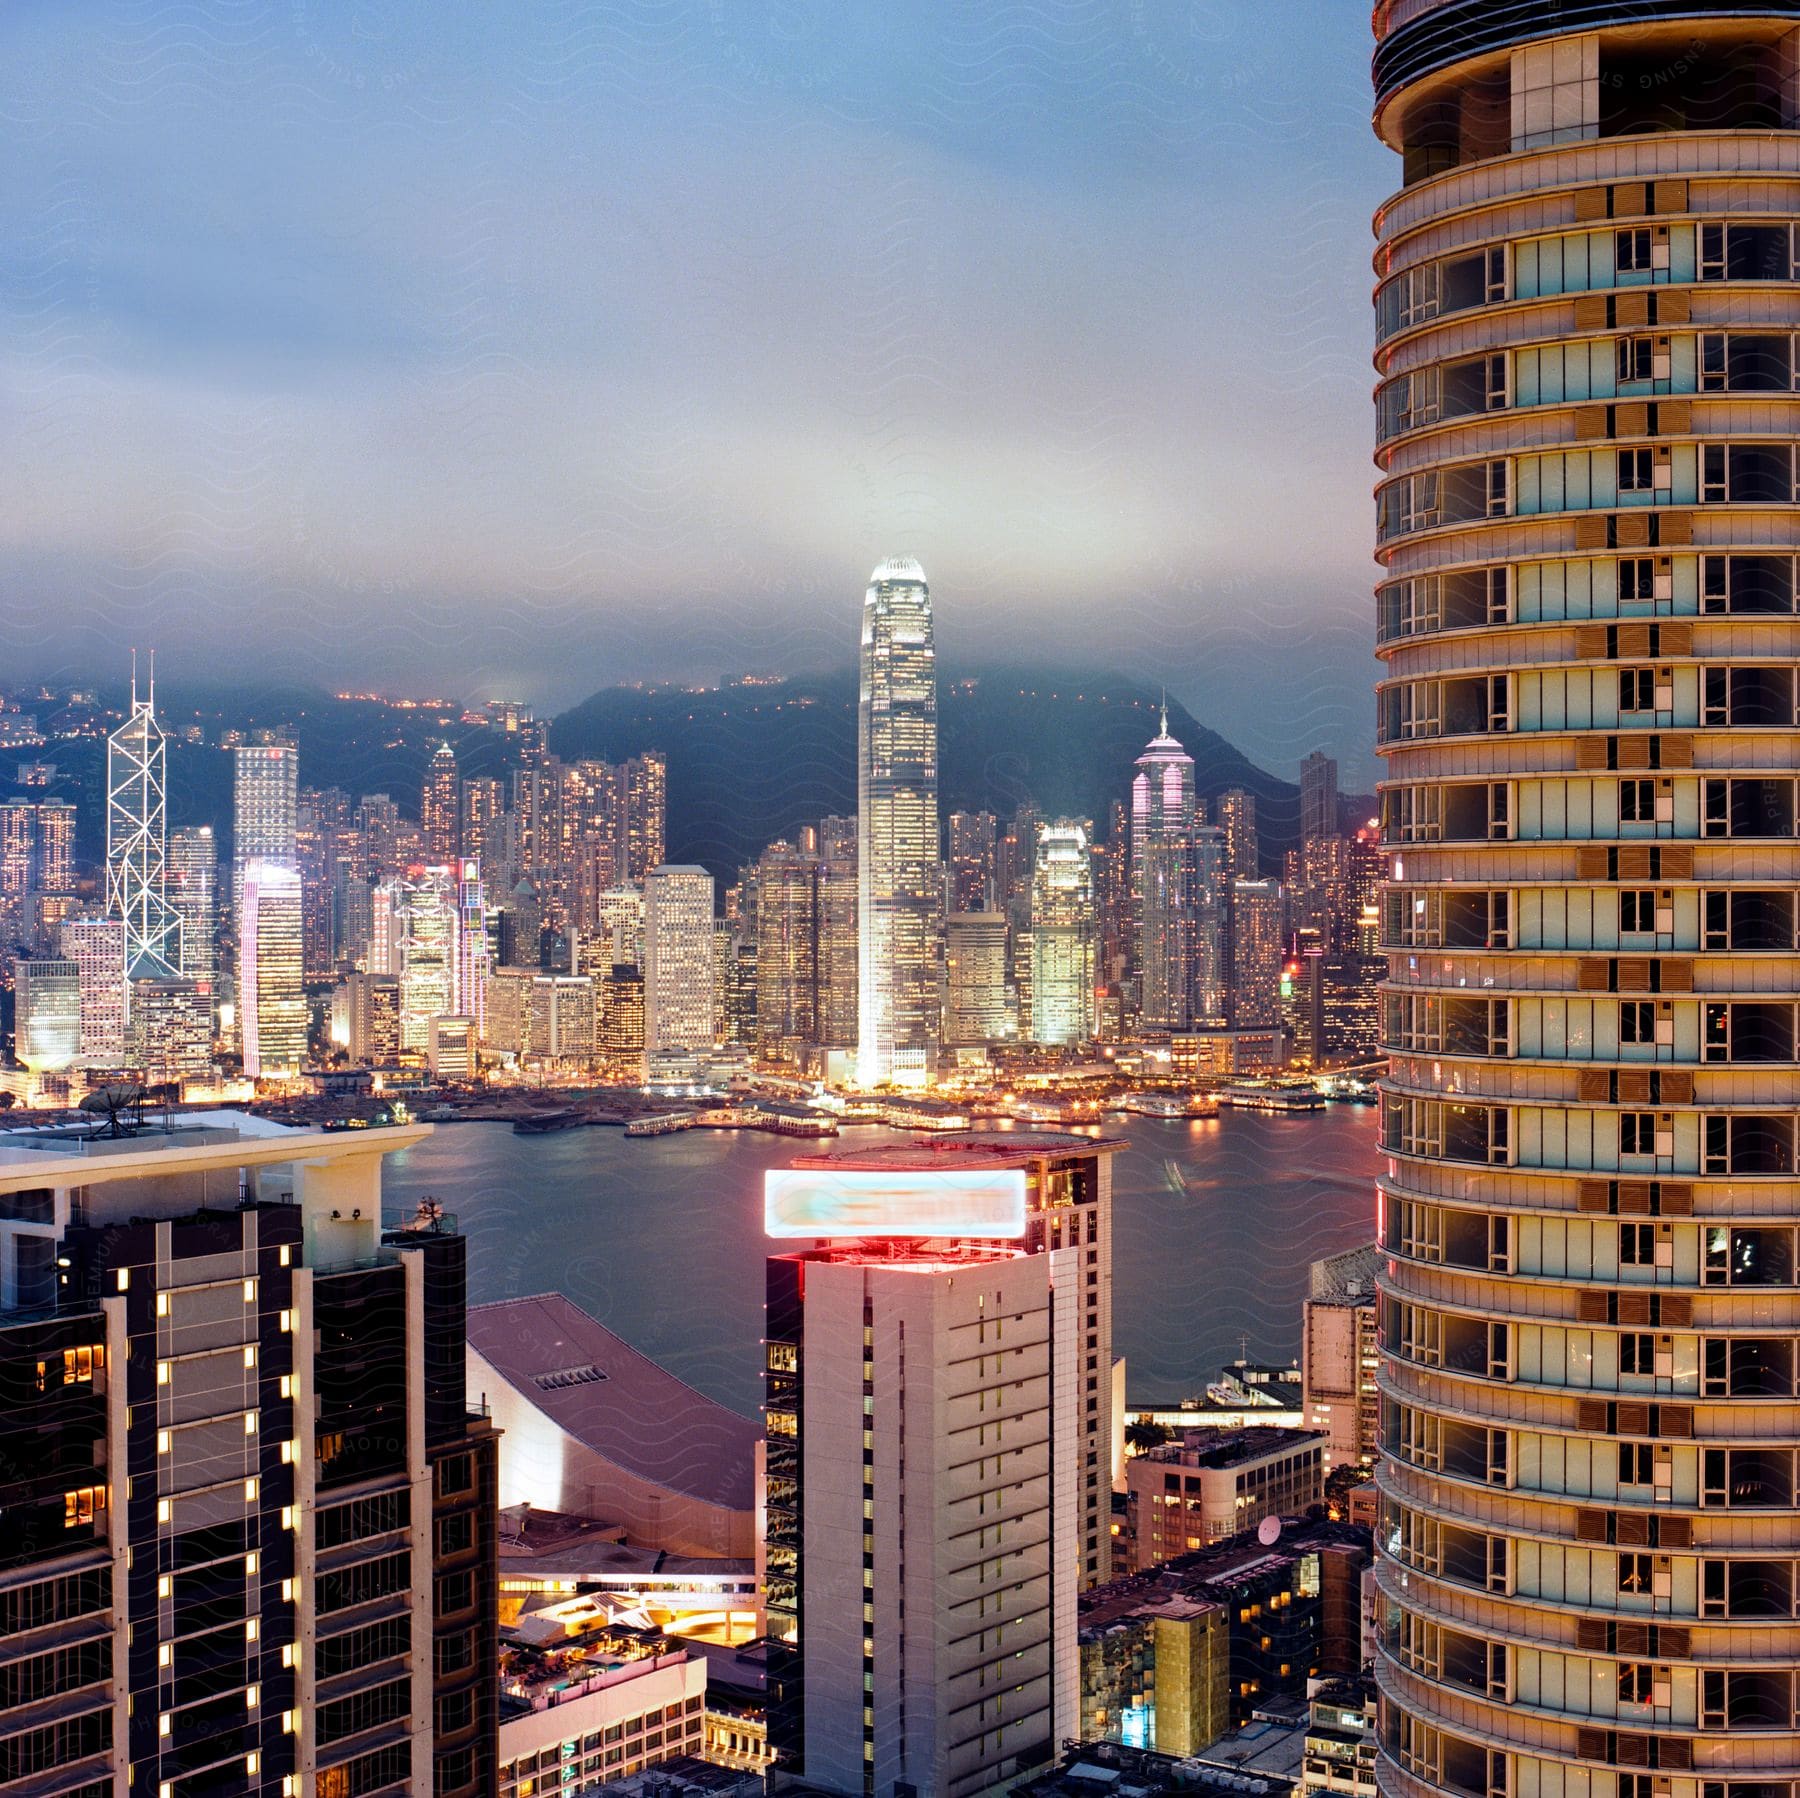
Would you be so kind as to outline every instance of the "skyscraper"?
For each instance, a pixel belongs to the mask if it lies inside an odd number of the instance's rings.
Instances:
[[[107,738],[107,913],[125,926],[125,962],[128,979],[177,977],[181,958],[179,918],[168,903],[165,888],[167,770],[165,736],[154,714],[154,677],[140,700],[134,662],[128,718]]]
[[[770,1235],[765,1389],[770,1738],[786,1771],[832,1793],[979,1793],[1050,1757],[1078,1725],[1079,1679],[1075,1594],[1107,1573],[1110,1414],[1098,1369],[1110,1366],[1110,1308],[1100,1276],[1110,1270],[1106,1159],[1117,1144],[1069,1137],[984,1138],[943,1145],[812,1157],[766,1178],[765,1216]],[[823,1247],[784,1253],[783,1236],[826,1237]]]
[[[212,826],[179,828],[170,835],[166,868],[166,894],[181,923],[181,962],[179,972],[183,978],[210,985],[216,973],[218,851]]]
[[[1219,796],[1217,811],[1219,826],[1224,831],[1228,877],[1234,879],[1256,880],[1259,876],[1260,850],[1255,794],[1243,789],[1229,789]]]
[[[1278,882],[1238,879],[1231,887],[1231,1022],[1237,1028],[1266,1029],[1280,1024],[1280,988],[1283,946],[1281,889]]]
[[[399,978],[400,1047],[421,1052],[429,1048],[431,1019],[459,1012],[459,891],[449,869],[434,867],[417,871],[413,877],[383,881],[376,894],[377,937],[386,937],[384,963],[378,970]]]
[[[621,878],[632,883],[643,883],[654,869],[664,864],[666,843],[667,759],[660,751],[649,751],[620,765],[617,787],[623,811],[617,836],[625,851]]]
[[[447,741],[440,744],[429,759],[421,793],[420,820],[427,860],[435,865],[448,865],[460,852],[461,804],[456,754]]]
[[[486,868],[498,860],[500,846],[495,835],[504,808],[505,792],[504,783],[497,778],[472,776],[461,781],[459,840],[464,857],[481,861]]]
[[[940,1020],[938,925],[941,908],[937,782],[936,676],[929,589],[918,562],[894,558],[875,568],[866,594],[862,619],[858,740],[859,828],[859,983],[858,1080],[864,1085],[925,1085],[934,1077]]]
[[[1338,769],[1336,761],[1316,749],[1302,761],[1300,772],[1301,833],[1303,842],[1308,844],[1339,836],[1338,809]]]
[[[946,920],[946,994],[944,1040],[947,1047],[974,1047],[1013,1035],[1013,1021],[1006,1006],[1006,919],[997,911],[950,914]]]
[[[59,1071],[70,1066],[82,1053],[80,1013],[80,969],[74,960],[20,960],[14,967],[15,1014],[14,1051],[16,1060],[34,1073]]]
[[[1076,822],[1058,821],[1044,825],[1039,834],[1031,916],[1032,960],[1032,1039],[1042,1043],[1063,1044],[1089,1041],[1094,1033],[1094,966],[1095,924],[1091,865],[1085,828]]]
[[[1131,809],[1132,890],[1141,1024],[1150,1029],[1185,1030],[1193,1017],[1197,917],[1196,822],[1193,760],[1169,733],[1165,705],[1158,733],[1136,760]]]
[[[126,925],[119,919],[84,916],[65,920],[60,927],[60,949],[62,958],[76,963],[78,970],[82,1060],[93,1067],[117,1067],[124,1061],[128,1012],[128,983],[125,971]]]
[[[303,981],[300,875],[291,865],[254,859],[241,866],[238,933],[238,1021],[245,1075],[253,1079],[278,1077],[298,1072],[306,1056],[308,1016]]]
[[[1387,1791],[1722,1798],[1796,1771],[1796,1340],[1795,809],[1795,414],[1796,15],[1788,4],[1703,7],[1663,0],[1515,9],[1420,1],[1376,10],[1375,125],[1402,160],[1402,188],[1377,214],[1378,604],[1386,857],[1381,1315],[1381,1780]]]
[[[714,887],[711,875],[696,865],[664,865],[651,870],[645,885],[644,1043],[646,1059],[665,1054],[692,1054],[710,1050],[714,1042]]]
[[[297,867],[298,791],[298,751],[292,744],[266,740],[234,748],[234,857],[240,871],[253,860],[291,868]]]

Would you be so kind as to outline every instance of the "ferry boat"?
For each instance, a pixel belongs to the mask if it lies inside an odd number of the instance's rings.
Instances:
[[[1327,1102],[1324,1096],[1310,1085],[1283,1085],[1243,1083],[1224,1087],[1219,1094],[1220,1101],[1235,1108],[1280,1113],[1301,1113],[1323,1110]]]
[[[1209,1094],[1184,1094],[1160,1092],[1133,1092],[1122,1095],[1117,1108],[1131,1115],[1170,1120],[1217,1117],[1220,1109],[1219,1101]]]

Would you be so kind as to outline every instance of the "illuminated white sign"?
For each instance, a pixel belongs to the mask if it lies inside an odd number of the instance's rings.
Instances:
[[[1026,1228],[1026,1183],[1023,1169],[916,1171],[786,1169],[765,1174],[765,1233],[772,1238],[826,1238],[855,1237],[920,1238],[967,1237],[1017,1239]]]

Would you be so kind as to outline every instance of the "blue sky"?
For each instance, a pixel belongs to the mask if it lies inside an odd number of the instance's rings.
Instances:
[[[856,9],[822,0],[514,0],[426,6],[407,0],[62,0],[6,10],[0,440],[8,475],[0,505],[0,660],[19,672],[95,679],[128,643],[157,644],[161,668],[568,702],[612,681],[817,667],[849,660],[867,569],[890,551],[918,554],[931,576],[945,663],[1025,656],[1164,679],[1195,713],[1281,773],[1321,743],[1344,759],[1347,782],[1371,777],[1368,216],[1397,173],[1367,129],[1367,8],[1334,0],[914,4]]]

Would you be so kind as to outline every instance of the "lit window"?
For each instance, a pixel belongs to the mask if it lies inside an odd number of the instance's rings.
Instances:
[[[254,1278],[246,1278],[243,1283],[243,1297],[245,1303],[254,1303],[256,1295],[256,1282]]]
[[[279,1249],[279,1265],[284,1268],[291,1265],[291,1249],[289,1245],[282,1245]]]
[[[130,1269],[121,1267],[116,1274],[116,1289],[120,1292],[128,1291],[130,1279]]]
[[[172,1646],[166,1643],[158,1646],[158,1666],[166,1668],[172,1664]]]
[[[158,1524],[170,1522],[172,1514],[171,1505],[169,1499],[158,1499],[156,1516]]]
[[[243,1363],[246,1368],[254,1368],[256,1364],[256,1351],[255,1344],[245,1346],[244,1350]]]
[[[247,1576],[255,1576],[259,1569],[259,1557],[257,1553],[251,1552],[245,1556],[245,1570]]]
[[[158,1386],[165,1386],[170,1383],[171,1375],[171,1367],[169,1362],[160,1360],[157,1364],[157,1373],[156,1377]]]
[[[258,1482],[256,1478],[252,1477],[246,1479],[244,1483],[244,1493],[246,1501],[254,1504],[258,1493]]]
[[[249,1436],[255,1434],[256,1428],[256,1413],[248,1410],[244,1415],[244,1435]]]
[[[169,1312],[169,1298],[166,1292],[159,1291],[155,1298],[155,1313],[160,1318],[168,1316]]]
[[[251,1685],[246,1688],[245,1695],[246,1709],[256,1709],[259,1702],[259,1686]]]
[[[159,1455],[170,1453],[172,1438],[171,1432],[166,1429],[159,1429],[157,1433],[157,1451]]]
[[[171,1718],[169,1713],[159,1713],[159,1737],[168,1737],[171,1733]],[[163,1789],[166,1793],[169,1788],[165,1785]]]
[[[291,1309],[283,1309],[279,1315],[279,1329],[285,1333],[291,1333],[293,1326],[293,1313]]]
[[[166,1598],[172,1595],[172,1578],[168,1575],[159,1575],[157,1585],[157,1594],[159,1598]]]
[[[279,1381],[279,1396],[284,1399],[291,1399],[293,1395],[293,1386],[292,1375],[281,1375]]]
[[[258,1621],[254,1618],[248,1618],[245,1624],[246,1641],[255,1641],[258,1637]]]

